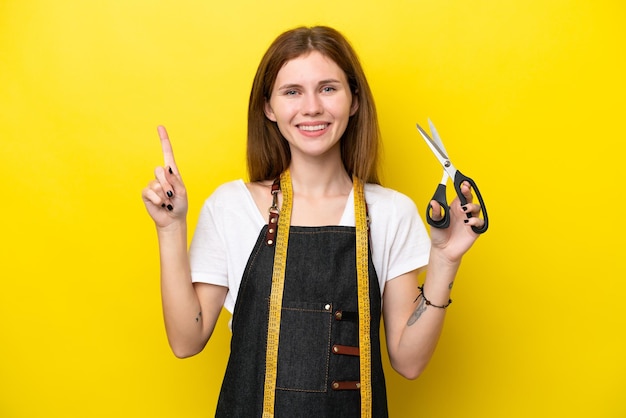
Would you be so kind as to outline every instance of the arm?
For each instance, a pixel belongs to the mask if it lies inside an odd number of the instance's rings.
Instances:
[[[457,199],[450,205],[451,225],[446,229],[431,229],[432,246],[423,289],[427,299],[433,304],[429,306],[417,288],[419,271],[412,271],[387,282],[384,293],[383,311],[388,350],[391,363],[395,370],[405,377],[411,379],[417,378],[425,368],[433,354],[443,327],[446,310],[432,305],[445,306],[448,303],[451,291],[462,257],[477,239],[477,235],[471,230],[471,225],[481,227],[483,221],[478,216],[481,207],[472,203],[471,189],[465,183],[461,188],[468,201],[467,210],[472,212],[473,217],[468,220]],[[433,214],[438,213],[439,206],[433,200]]]
[[[214,328],[227,292],[227,288],[206,284],[192,284],[187,250],[187,199],[186,190],[175,163],[171,146],[167,133],[162,126],[159,130],[165,163],[165,167],[157,167],[154,180],[144,189],[142,194],[144,203],[149,214],[155,222],[159,244],[160,257],[162,302],[165,325],[169,343],[175,355],[182,358],[194,355],[201,351],[210,337]]]
[[[167,336],[171,348],[175,355],[180,358],[192,356],[200,352],[209,340],[221,311],[227,292],[226,287],[202,283],[192,283],[189,262],[187,252],[187,232],[186,223],[181,223],[170,229],[157,229],[159,243],[161,274],[161,290],[164,319]]]

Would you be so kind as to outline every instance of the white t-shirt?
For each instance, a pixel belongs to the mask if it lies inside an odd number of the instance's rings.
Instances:
[[[229,312],[233,312],[244,270],[261,230],[267,223],[267,215],[260,212],[243,180],[235,180],[222,185],[204,202],[190,248],[190,258],[192,281],[224,286],[229,288],[224,305]],[[371,247],[372,262],[377,273],[382,295],[386,281],[426,265],[428,261],[430,246],[429,236],[412,200],[399,192],[373,184],[365,184],[365,195],[370,221]],[[339,225],[355,227],[354,206],[354,197],[351,191]]]

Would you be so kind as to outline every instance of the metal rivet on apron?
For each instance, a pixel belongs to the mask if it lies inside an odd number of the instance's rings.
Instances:
[[[267,243],[268,245],[272,245],[273,244],[273,240],[268,240]]]
[[[327,311],[331,309],[331,305],[330,304],[326,304],[324,307],[325,310]]]
[[[269,231],[269,233],[274,233],[275,230],[272,228],[270,228]]]
[[[335,389],[339,388],[339,383],[335,382],[333,382],[332,385],[333,388]]]
[[[343,314],[341,310],[339,310],[335,312],[335,316],[334,314],[336,320],[341,320]]]

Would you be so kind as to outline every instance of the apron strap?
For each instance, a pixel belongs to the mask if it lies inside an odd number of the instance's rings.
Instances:
[[[278,194],[280,190],[280,178],[277,178],[273,183],[271,187],[272,201],[272,206],[268,209],[269,215],[268,224],[268,228],[266,233],[266,237],[265,241],[267,246],[273,246],[276,241],[276,236],[279,217],[278,200]]]

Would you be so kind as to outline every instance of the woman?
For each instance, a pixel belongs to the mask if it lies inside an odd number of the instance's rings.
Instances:
[[[379,319],[383,316],[389,356],[394,369],[409,380],[418,377],[432,355],[440,335],[452,285],[462,257],[477,238],[470,226],[482,227],[479,205],[473,204],[470,187],[466,183],[461,188],[469,203],[462,208],[457,200],[451,204],[451,227],[432,230],[430,240],[412,202],[404,195],[379,185],[376,169],[379,133],[375,108],[370,89],[355,52],[342,35],[329,27],[312,27],[286,31],[273,42],[260,63],[250,95],[247,154],[250,182],[234,181],[220,186],[204,204],[188,255],[186,218],[187,196],[166,131],[158,127],[166,166],[155,169],[155,178],[142,193],[145,205],[157,228],[161,261],[161,288],[166,329],[170,346],[177,357],[187,357],[200,352],[209,340],[222,307],[233,313],[231,353],[215,416],[249,417],[262,416],[388,416],[379,340]],[[424,285],[418,288],[418,273],[428,264]],[[434,218],[440,207],[433,200]]]

